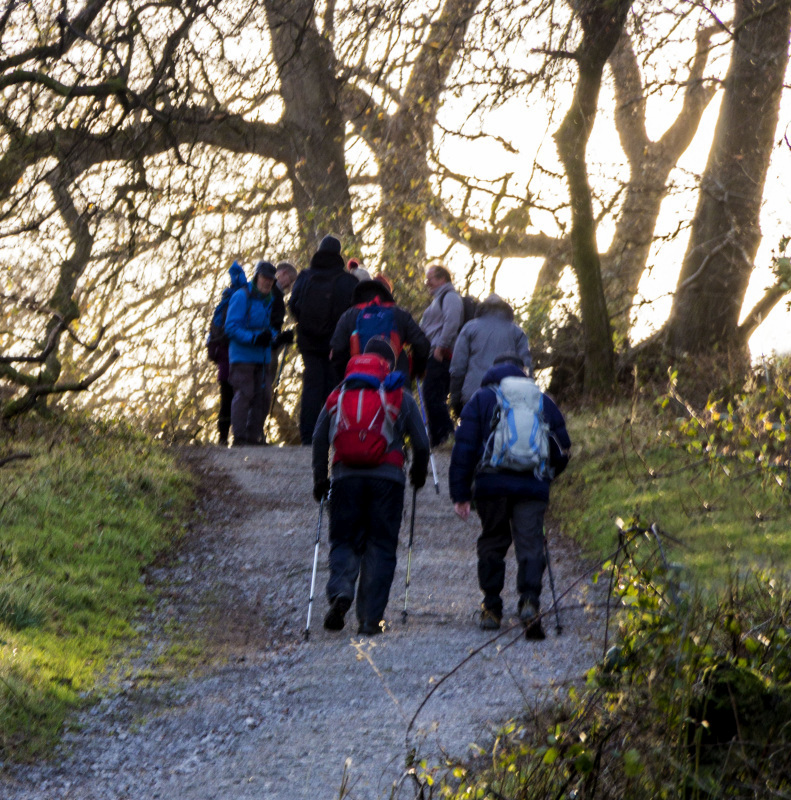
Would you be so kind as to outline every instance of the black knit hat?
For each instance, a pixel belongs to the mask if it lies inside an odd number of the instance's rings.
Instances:
[[[364,353],[372,353],[380,356],[385,359],[388,363],[390,371],[394,370],[396,361],[395,353],[389,341],[385,338],[381,336],[373,336],[367,343],[364,349]]]
[[[255,281],[259,275],[275,280],[276,275],[276,268],[271,262],[264,260],[260,260],[256,265],[253,280]]]
[[[322,252],[340,255],[341,251],[341,244],[338,239],[331,235],[326,235],[321,241],[318,248],[318,252]]]

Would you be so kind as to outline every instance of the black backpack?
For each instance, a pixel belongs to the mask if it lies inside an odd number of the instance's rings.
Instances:
[[[335,290],[337,283],[344,275],[344,271],[316,271],[308,280],[302,292],[302,299],[299,315],[299,322],[300,332],[311,339],[321,339],[329,342],[341,315],[346,308],[336,308]]]
[[[469,294],[467,294],[461,297],[463,306],[463,314],[462,327],[471,320],[474,319],[480,306],[480,302],[476,298]],[[440,298],[440,308],[442,308],[442,304],[447,293]]]

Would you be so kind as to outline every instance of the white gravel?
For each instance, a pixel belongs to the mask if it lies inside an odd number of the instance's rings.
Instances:
[[[550,528],[551,557],[564,631],[556,635],[554,614],[545,619],[546,641],[525,642],[516,621],[515,565],[511,553],[506,580],[506,619],[513,628],[496,639],[479,630],[475,551],[477,517],[464,524],[454,516],[447,491],[448,452],[437,453],[441,495],[436,496],[431,480],[418,496],[407,623],[402,623],[410,507],[406,502],[397,570],[387,613],[388,631],[373,639],[357,636],[353,610],[342,633],[324,632],[327,520],[323,524],[318,578],[309,641],[303,642],[318,510],[311,496],[310,448],[270,448],[204,449],[187,452],[209,488],[190,536],[170,564],[149,570],[144,578],[159,597],[155,614],[141,621],[143,650],[131,657],[130,677],[84,714],[70,721],[56,756],[48,763],[19,767],[6,765],[0,773],[0,797],[4,800],[149,800],[153,798],[314,800],[339,797],[345,769],[347,797],[367,800],[388,797],[405,772],[407,754],[413,750],[431,764],[470,757],[472,742],[485,746],[502,723],[545,700],[569,681],[579,681],[601,651],[602,618],[589,601],[596,596],[572,547]],[[168,622],[181,622],[202,654],[200,666],[181,676],[156,659],[169,647]],[[411,783],[403,782],[396,797],[413,797]],[[552,607],[547,575],[541,607]]]

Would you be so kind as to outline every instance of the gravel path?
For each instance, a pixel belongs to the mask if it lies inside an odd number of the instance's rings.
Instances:
[[[408,751],[433,763],[470,756],[470,743],[486,744],[501,723],[549,697],[558,685],[580,679],[601,649],[602,622],[591,601],[592,586],[578,580],[584,571],[571,546],[549,530],[557,595],[563,594],[562,636],[555,634],[554,617],[545,621],[548,638],[540,643],[524,641],[516,624],[515,563],[509,561],[505,594],[506,620],[515,627],[495,640],[477,628],[478,591],[474,556],[477,524],[456,519],[447,496],[447,451],[436,454],[442,494],[436,495],[430,481],[418,496],[407,624],[402,623],[410,502],[406,504],[398,566],[387,613],[388,631],[373,639],[356,636],[353,611],[342,633],[324,632],[327,524],[324,520],[310,641],[303,641],[318,509],[311,496],[309,448],[250,448],[231,450],[204,448],[186,452],[207,487],[193,531],[170,564],[148,570],[144,580],[160,594],[155,614],[141,621],[146,646],[133,658],[131,675],[122,688],[71,722],[56,756],[50,763],[0,771],[0,797],[4,800],[150,800],[157,797],[190,800],[328,800],[339,797],[343,780],[349,797],[370,800],[391,796],[393,784],[403,776]],[[187,675],[176,675],[157,660],[169,647],[168,626],[177,619],[202,664]],[[396,797],[413,797],[409,782],[404,782]],[[542,606],[552,605],[547,579]]]

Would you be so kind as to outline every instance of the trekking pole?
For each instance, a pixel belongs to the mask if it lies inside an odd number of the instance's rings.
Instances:
[[[558,636],[562,633],[562,627],[560,623],[559,613],[553,575],[551,568],[547,539],[545,535],[543,543],[545,556],[551,591],[553,599],[553,605],[555,610],[556,622],[556,632]]]
[[[422,387],[420,382],[416,380],[420,408],[425,429],[428,437],[430,437],[425,409],[425,405],[423,400]],[[439,494],[439,484],[433,454],[430,449],[430,462],[432,470],[434,484],[436,493]]]
[[[412,550],[414,535],[415,518],[416,506],[417,488],[413,487],[410,531],[408,547],[408,554],[405,589],[404,607],[402,613],[402,624],[406,623],[408,613],[407,611],[408,595],[410,583],[411,569]]]
[[[277,373],[272,388],[272,395],[269,408],[267,412],[267,417],[266,421],[267,429],[269,428],[276,399],[277,388],[279,384],[285,363],[287,352],[289,345],[285,344],[280,355],[280,360]]]
[[[306,628],[304,632],[304,637],[305,641],[309,641],[311,613],[314,595],[317,571],[317,567],[321,529],[322,520],[325,497],[321,497],[319,515],[316,533],[316,537],[310,591]]]

